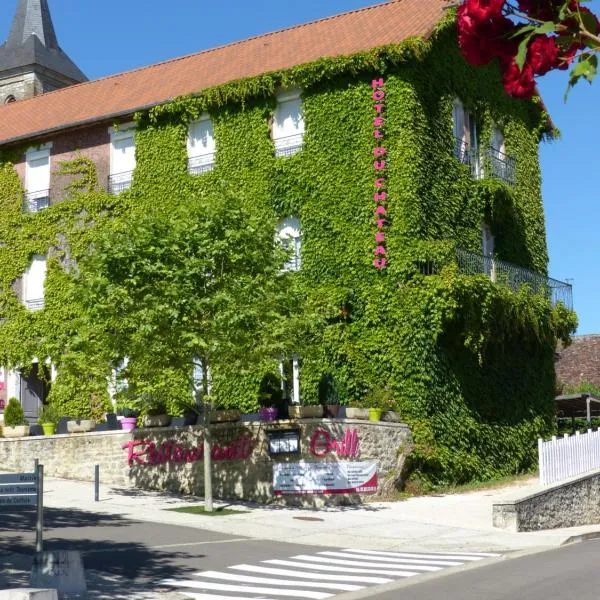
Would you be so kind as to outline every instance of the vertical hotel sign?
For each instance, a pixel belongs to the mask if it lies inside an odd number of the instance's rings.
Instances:
[[[373,199],[376,205],[374,211],[376,226],[373,267],[380,270],[384,269],[388,263],[385,242],[385,229],[387,212],[386,207],[387,200],[386,183],[386,157],[387,151],[384,145],[385,136],[384,132],[385,116],[385,82],[383,78],[372,80],[372,98],[374,102],[373,135],[375,142],[375,146],[373,150],[374,162],[374,190]]]

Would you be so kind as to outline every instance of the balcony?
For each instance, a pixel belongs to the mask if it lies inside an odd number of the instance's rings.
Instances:
[[[516,159],[506,154],[495,148],[490,148],[484,153],[470,147],[465,140],[455,137],[454,156],[463,164],[469,165],[474,178],[479,179],[486,177],[494,177],[499,179],[510,185],[516,185]],[[489,165],[486,163],[484,168],[484,155],[489,161]]]
[[[294,155],[302,149],[303,145],[303,141],[304,133],[299,133],[293,135],[274,139],[275,149],[275,157],[288,157]]]
[[[494,147],[488,149],[487,155],[490,162],[491,176],[499,179],[510,185],[516,185],[516,161],[514,157],[509,156]]]
[[[26,192],[24,196],[23,207],[23,212],[28,213],[36,213],[49,207],[50,189],[49,189],[32,192]]]
[[[207,154],[189,158],[187,166],[188,172],[191,175],[197,175],[205,173],[213,170],[214,166],[215,158],[215,152]]]
[[[38,311],[43,309],[45,305],[45,303],[44,298],[37,298],[39,299],[35,299],[25,300],[25,305],[28,310],[33,311]]]
[[[545,276],[523,267],[458,248],[455,253],[460,273],[471,275],[483,274],[489,276],[491,280],[499,284],[506,285],[514,291],[527,287],[533,293],[543,293],[551,302],[553,306],[561,303],[571,311],[573,307],[572,298],[572,285]]]
[[[128,172],[123,172],[109,175],[107,185],[107,191],[111,194],[115,195],[120,193],[130,188],[132,183],[133,177],[133,171],[126,171]]]

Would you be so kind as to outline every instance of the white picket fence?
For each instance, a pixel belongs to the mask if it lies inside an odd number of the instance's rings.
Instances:
[[[587,433],[582,434],[578,432],[574,435],[565,434],[563,438],[552,437],[549,441],[538,440],[539,468],[540,484],[545,485],[556,483],[593,470],[600,469],[600,430],[594,431],[588,429]]]

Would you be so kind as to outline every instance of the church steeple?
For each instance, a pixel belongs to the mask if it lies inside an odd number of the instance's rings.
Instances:
[[[18,0],[17,7],[8,39],[0,48],[0,103],[25,98],[87,80],[85,76],[60,47],[58,43],[47,0]]]

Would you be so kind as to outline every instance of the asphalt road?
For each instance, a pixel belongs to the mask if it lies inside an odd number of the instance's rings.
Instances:
[[[373,589],[341,596],[338,599],[357,600],[364,597],[373,600],[464,600],[563,600],[571,598],[579,600],[598,600],[600,596],[600,540],[591,540],[536,554],[523,555],[467,570],[447,571],[420,582],[416,579],[387,585],[388,591],[375,593]]]
[[[164,579],[190,577],[199,570],[222,569],[231,564],[270,559],[301,553],[313,553],[327,548],[282,543],[232,536],[206,530],[130,520],[116,515],[105,515],[74,510],[45,508],[44,550],[68,549],[81,551],[86,570],[93,570],[106,575],[101,579],[108,583],[113,576],[118,580],[126,579],[145,589],[153,589]],[[23,568],[24,556],[32,557],[35,551],[35,509],[27,507],[11,508],[0,508],[0,589],[21,586],[27,583],[28,571]]]

